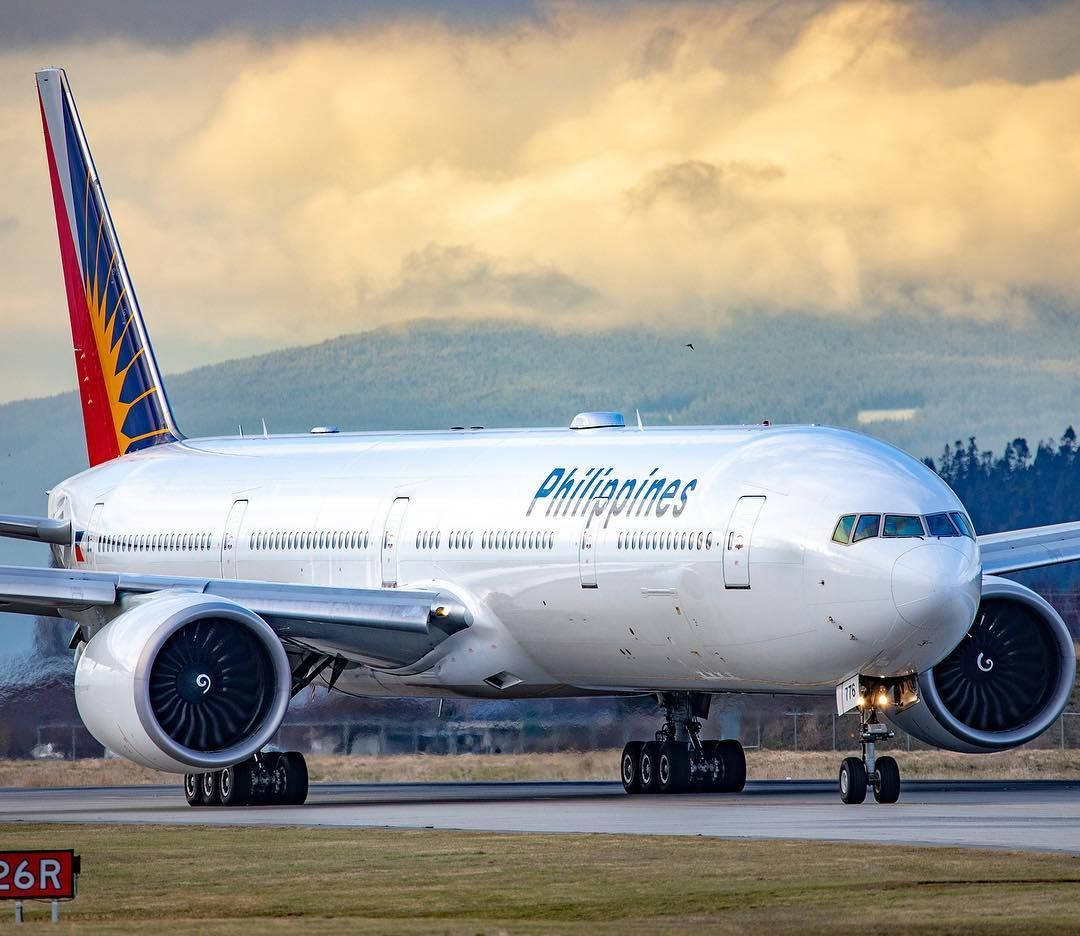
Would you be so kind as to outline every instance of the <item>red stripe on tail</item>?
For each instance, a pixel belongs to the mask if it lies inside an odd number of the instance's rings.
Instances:
[[[116,458],[120,455],[105,383],[92,329],[77,251],[71,237],[71,231],[48,127],[39,91],[39,103],[45,140],[68,306],[89,462],[91,466]]]

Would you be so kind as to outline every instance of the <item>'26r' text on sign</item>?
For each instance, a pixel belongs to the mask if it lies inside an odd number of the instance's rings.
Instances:
[[[26,900],[31,899],[70,899],[75,897],[76,883],[80,862],[73,850],[51,850],[47,851],[0,851],[0,899]]]

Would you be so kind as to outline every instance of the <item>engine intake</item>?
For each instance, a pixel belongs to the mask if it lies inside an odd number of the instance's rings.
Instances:
[[[237,603],[204,594],[158,594],[119,615],[92,638],[79,657],[75,677],[76,699],[81,716],[92,734],[109,749],[152,768],[181,772],[215,769],[242,761],[265,745],[279,728],[290,698],[291,676],[285,651],[276,635],[259,616]]]
[[[958,646],[945,659],[918,677],[920,702],[890,716],[892,721],[910,734],[937,747],[961,752],[982,753],[1011,748],[1030,741],[1051,727],[1064,708],[1073,689],[1076,672],[1076,651],[1067,627],[1052,606],[1032,590],[1010,580],[985,575],[983,580],[982,599],[973,625]]]

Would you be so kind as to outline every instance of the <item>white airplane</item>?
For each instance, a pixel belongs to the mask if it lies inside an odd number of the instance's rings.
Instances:
[[[626,744],[620,770],[626,792],[741,791],[746,760],[737,740],[701,740],[701,723],[717,693],[835,694],[839,713],[859,711],[863,756],[845,758],[838,776],[843,802],[896,802],[901,781],[895,758],[875,755],[875,744],[892,734],[882,715],[923,741],[954,751],[992,752],[1022,744],[1046,730],[1061,713],[1075,681],[1075,650],[1063,620],[1040,595],[997,574],[1080,558],[1080,522],[976,538],[961,501],[928,467],[894,447],[853,432],[816,426],[628,427],[616,412],[579,413],[565,428],[346,433],[324,426],[304,435],[187,439],[176,426],[65,73],[52,67],[36,73],[91,468],[51,489],[46,518],[2,516],[0,534],[52,544],[56,569],[0,567],[0,610],[73,619],[76,703],[87,727],[106,748],[149,767],[183,774],[189,803],[303,802],[308,775],[302,755],[262,752],[281,724],[291,697],[314,681],[358,695],[492,698],[656,694],[667,713],[654,738]]]

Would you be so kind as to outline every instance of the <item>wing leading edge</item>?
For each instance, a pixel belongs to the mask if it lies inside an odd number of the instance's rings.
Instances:
[[[413,663],[445,638],[469,626],[471,620],[468,611],[451,596],[432,590],[364,589],[240,580],[129,574],[0,565],[0,611],[58,617],[75,617],[93,609],[120,609],[125,598],[165,591],[187,591],[230,599],[259,614],[281,638],[324,651],[346,653],[383,665],[401,666]]]
[[[1012,572],[1080,560],[1080,520],[1066,523],[978,536],[984,574],[994,574]]]

